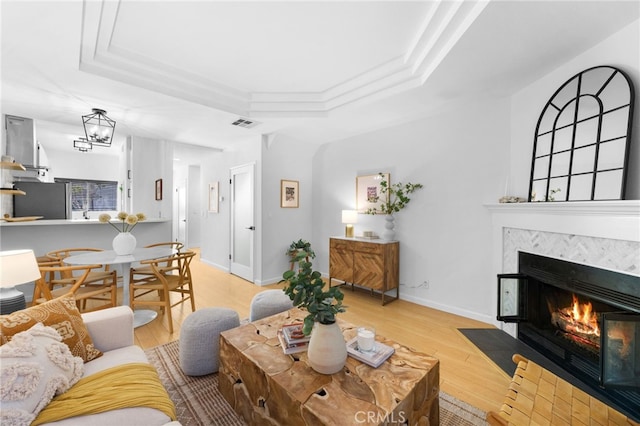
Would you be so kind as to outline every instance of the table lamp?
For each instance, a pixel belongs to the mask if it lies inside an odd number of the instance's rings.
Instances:
[[[39,279],[41,275],[33,250],[23,249],[25,250],[18,250],[0,251],[0,314],[6,314],[26,308],[26,304],[24,294],[15,288],[16,285],[28,283]]]
[[[354,237],[354,229],[353,224],[357,223],[357,211],[353,210],[342,210],[342,224],[346,224],[345,231],[345,237],[352,238]]]

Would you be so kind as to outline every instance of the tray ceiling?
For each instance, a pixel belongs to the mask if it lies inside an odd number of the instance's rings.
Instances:
[[[284,134],[306,143],[321,143],[340,139],[419,118],[434,113],[448,103],[486,96],[508,96],[637,19],[640,3],[633,1],[362,1],[132,1],[68,0],[30,1],[1,0],[2,113],[35,118],[39,137],[66,147],[81,134],[80,116],[101,107],[117,122],[116,139],[131,135],[230,149],[239,140],[263,133],[272,139]],[[230,125],[240,117],[258,122],[249,128]],[[68,136],[59,137],[62,127],[67,127]]]

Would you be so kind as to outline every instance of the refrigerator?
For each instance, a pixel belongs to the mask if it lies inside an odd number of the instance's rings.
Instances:
[[[69,183],[22,182],[15,182],[15,187],[25,192],[27,195],[14,195],[14,217],[41,216],[45,219],[71,219],[72,206],[71,201],[71,188]]]

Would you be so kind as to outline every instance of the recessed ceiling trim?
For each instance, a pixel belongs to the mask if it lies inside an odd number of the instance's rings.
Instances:
[[[420,76],[420,84],[424,84],[427,79],[463,35],[488,4],[490,0],[482,0],[472,3],[466,3],[459,9],[457,14],[453,18],[454,23],[447,28],[447,31],[442,34],[439,44],[430,49],[428,55],[415,72]]]
[[[267,113],[284,117],[324,114],[355,102],[359,103],[376,100],[423,84],[487,4],[489,0],[473,0],[461,2],[438,1],[430,8],[415,38],[407,52],[330,88],[318,93],[293,92],[289,93],[246,92],[132,52],[123,47],[113,45],[111,41],[113,32],[117,22],[120,1],[84,1],[80,63],[80,69],[175,97],[247,117]]]

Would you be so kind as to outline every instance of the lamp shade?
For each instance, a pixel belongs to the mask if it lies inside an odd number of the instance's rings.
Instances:
[[[0,287],[10,287],[34,281],[41,277],[40,271],[33,251],[27,249],[21,250],[0,251]]]
[[[342,223],[345,224],[353,224],[357,223],[357,211],[353,210],[342,210]]]

